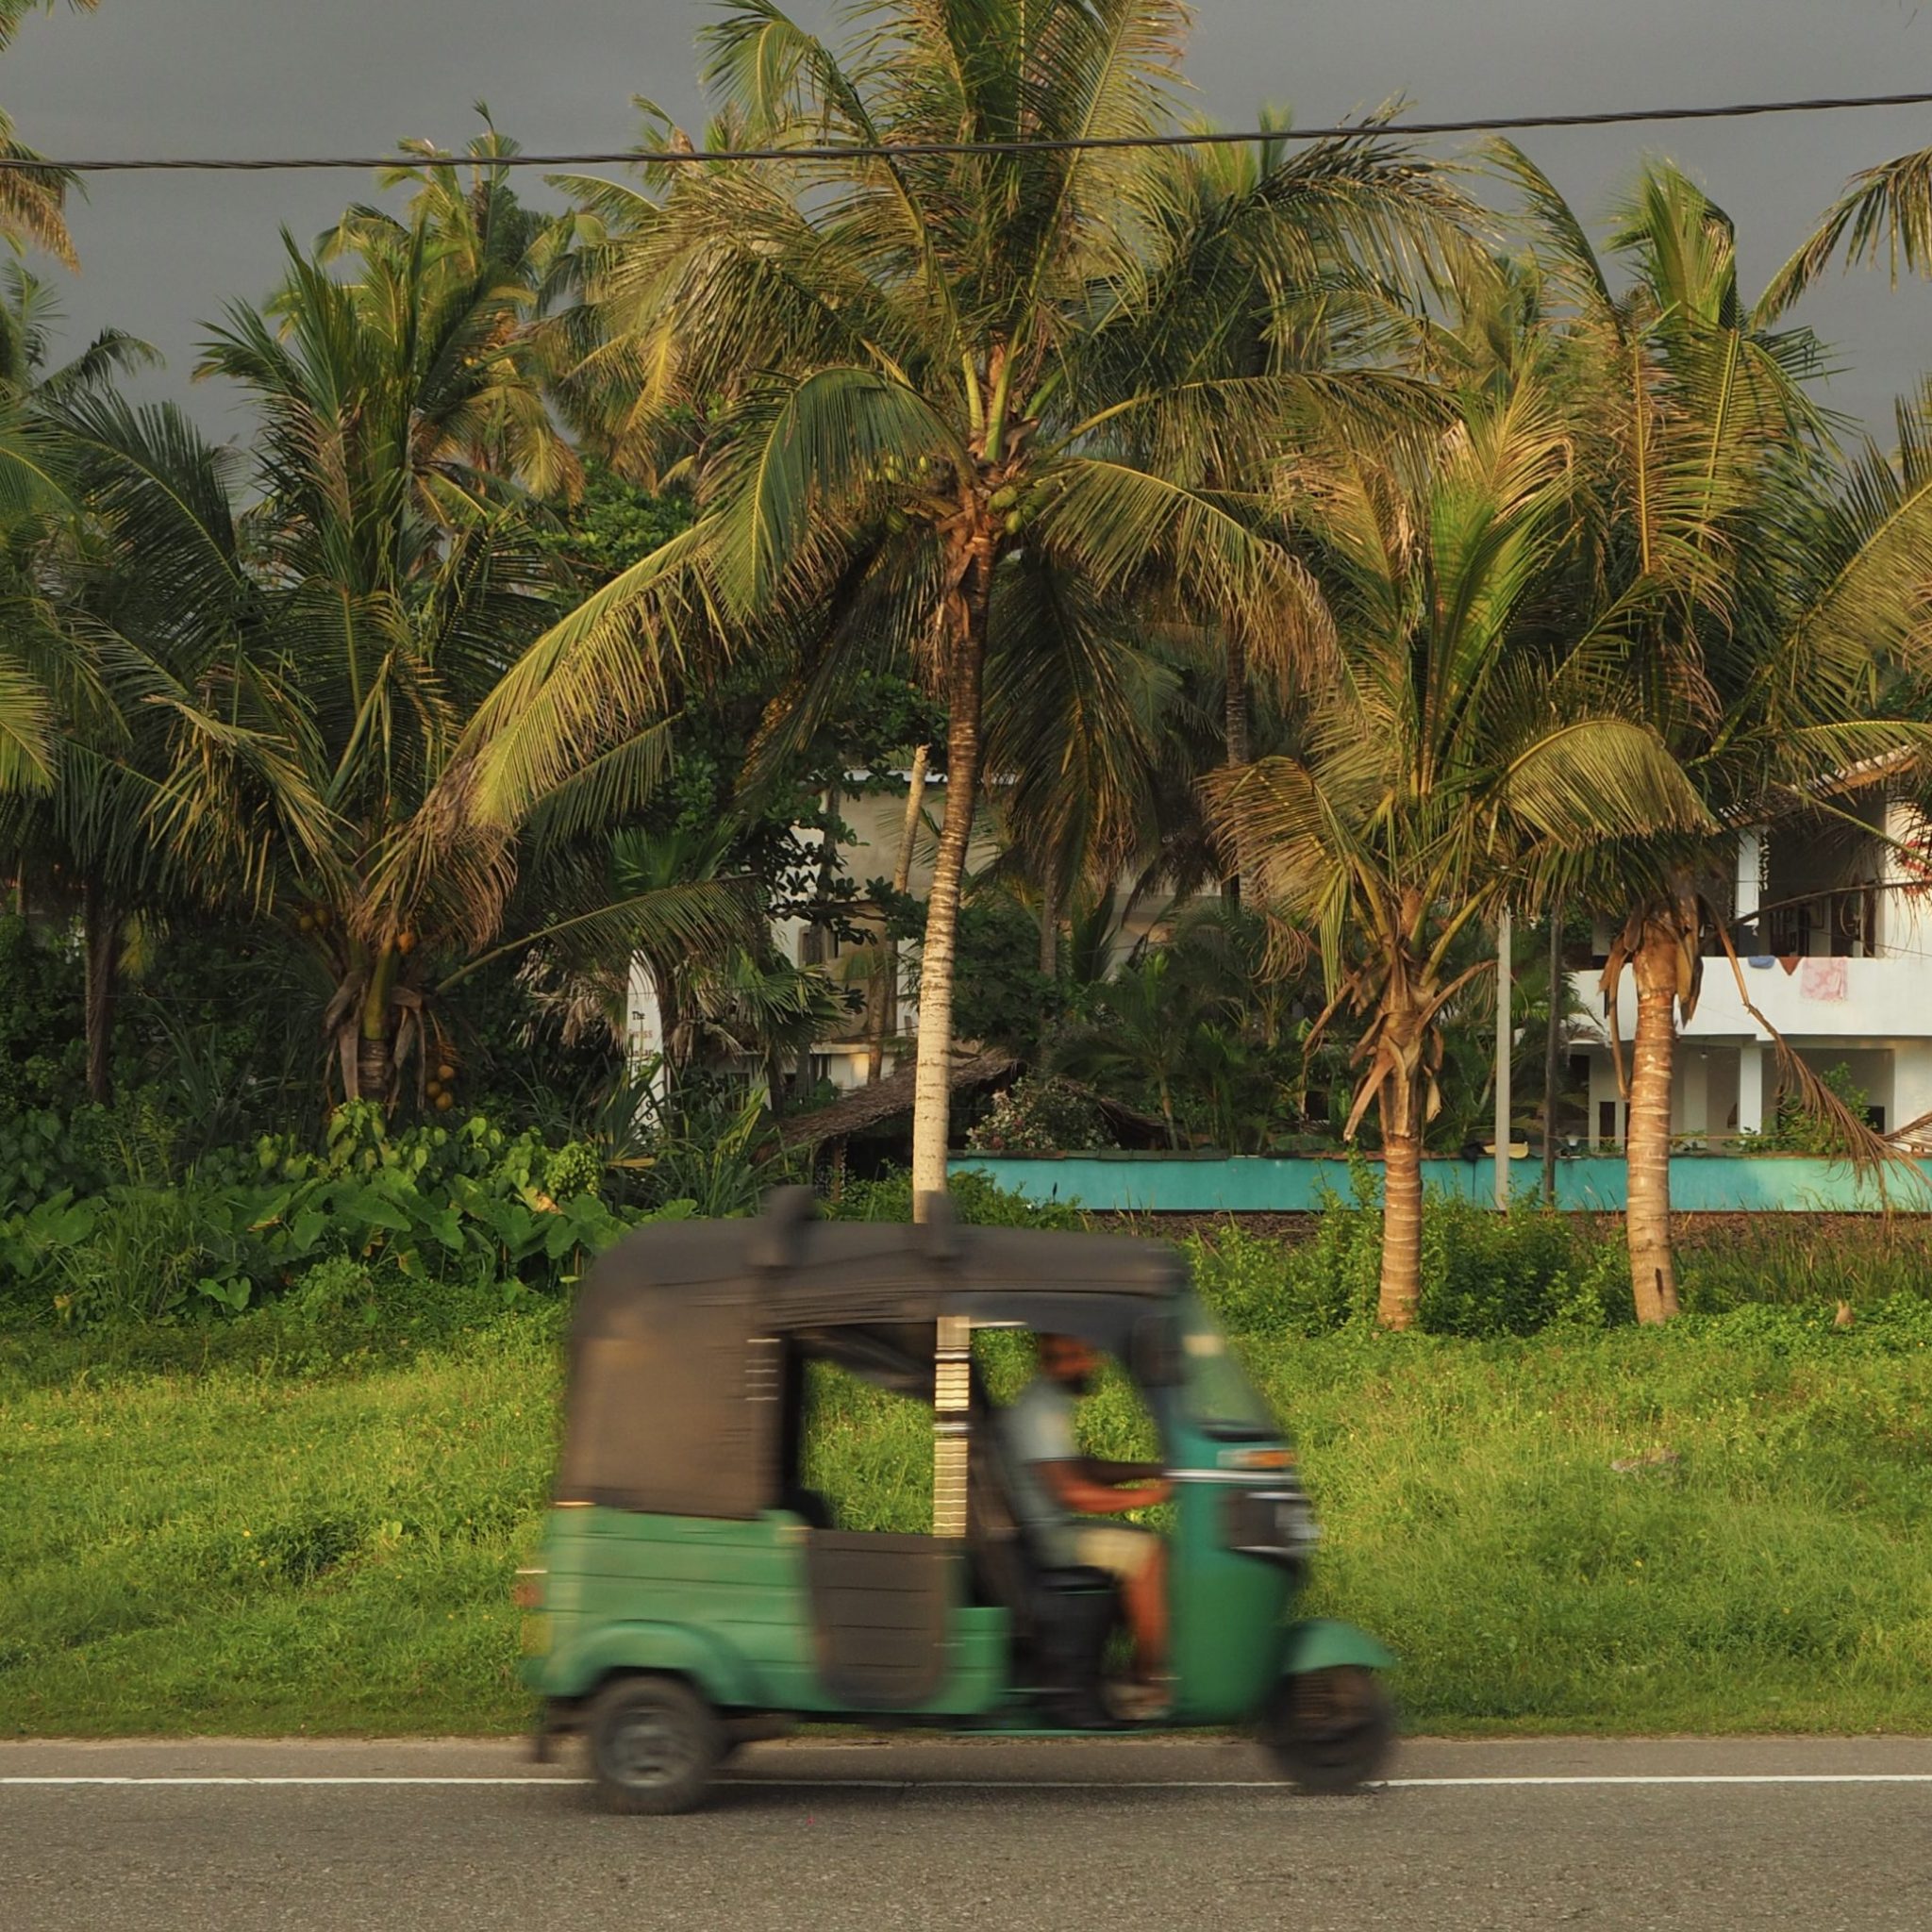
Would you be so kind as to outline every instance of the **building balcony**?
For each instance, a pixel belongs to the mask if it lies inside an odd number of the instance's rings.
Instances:
[[[1776,1031],[1791,1041],[1894,1043],[1905,1041],[1932,1041],[1932,958],[1896,955],[1885,958],[1800,958],[1788,966],[1778,959],[1740,960],[1745,994]],[[1748,1012],[1727,957],[1705,958],[1701,992],[1694,1015],[1681,1029],[1686,1041],[1747,1041],[1766,1037]],[[1576,997],[1608,1040],[1607,1011],[1598,972],[1589,969],[1571,975]],[[1637,1021],[1634,977],[1624,974],[1617,1017],[1621,1038],[1629,1042]]]

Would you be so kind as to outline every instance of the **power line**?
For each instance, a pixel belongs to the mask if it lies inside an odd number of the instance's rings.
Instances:
[[[687,148],[625,149],[552,154],[461,155],[396,153],[383,156],[80,158],[65,159],[0,154],[0,171],[54,171],[73,175],[181,172],[235,173],[356,171],[446,164],[530,169],[646,164],[682,165],[869,158],[915,158],[1082,151],[1244,145],[1273,141],[1305,142],[1703,122],[1932,105],[1932,92],[1560,114],[1538,114],[1432,121],[1375,121],[1319,127],[1178,132],[1158,135],[1049,138],[990,142],[822,144],[710,150]]]

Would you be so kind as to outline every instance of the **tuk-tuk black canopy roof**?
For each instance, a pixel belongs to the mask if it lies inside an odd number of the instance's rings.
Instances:
[[[947,1216],[924,1225],[821,1223],[812,1219],[808,1190],[780,1193],[758,1221],[669,1223],[637,1230],[595,1262],[575,1312],[570,1345],[568,1409],[558,1500],[680,1514],[751,1517],[771,1503],[779,1424],[778,1377],[784,1338],[814,1330],[927,1328],[941,1314],[1075,1335],[1124,1356],[1138,1321],[1182,1291],[1186,1271],[1172,1249],[1129,1238],[1034,1230],[958,1227]]]

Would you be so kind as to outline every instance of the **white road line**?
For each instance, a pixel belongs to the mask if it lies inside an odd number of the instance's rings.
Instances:
[[[0,1787],[516,1787],[575,1784],[569,1775],[325,1774],[278,1775],[170,1774],[149,1775],[66,1774],[0,1774]],[[1397,1778],[1374,1781],[1370,1790],[1412,1790],[1492,1788],[1871,1785],[1932,1784],[1931,1773],[1565,1774]],[[751,1776],[724,1780],[735,1785],[794,1790],[1068,1790],[1073,1791],[1267,1790],[1286,1791],[1291,1789],[1279,1779],[1172,1780],[1068,1780],[791,1777]]]
[[[42,1787],[75,1786],[140,1787],[156,1786],[213,1787],[444,1786],[520,1786],[563,1784],[574,1781],[564,1775],[403,1775],[399,1774],[337,1775],[333,1774],[269,1775],[175,1774],[149,1775],[0,1774],[0,1786]]]

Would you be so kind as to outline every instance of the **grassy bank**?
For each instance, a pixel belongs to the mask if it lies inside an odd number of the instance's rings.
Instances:
[[[1399,1686],[1412,1724],[1436,1730],[1932,1729],[1932,1355],[1919,1322],[1880,1317],[1834,1330],[1829,1312],[1749,1307],[1663,1333],[1557,1327],[1532,1339],[1386,1338],[1357,1331],[1243,1342],[1271,1396],[1296,1428],[1326,1531],[1315,1606],[1374,1626],[1403,1654]],[[426,1346],[402,1340],[342,1361],[268,1324],[227,1329],[215,1350],[185,1334],[117,1349],[42,1332],[0,1355],[0,1727],[8,1733],[508,1731],[524,1724],[508,1584],[533,1539],[553,1450],[558,1318],[545,1307],[448,1327]],[[845,1491],[882,1524],[903,1511],[924,1439],[884,1397],[853,1395],[827,1441]],[[1094,1424],[1110,1438],[1128,1426],[1121,1407],[1102,1402]]]

